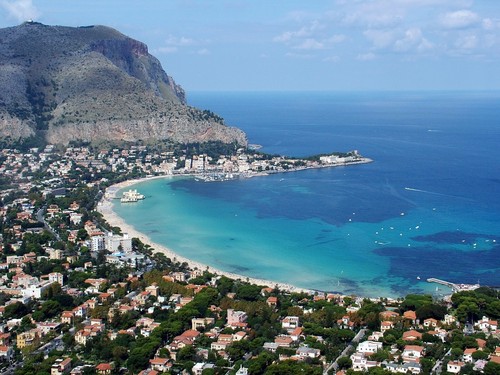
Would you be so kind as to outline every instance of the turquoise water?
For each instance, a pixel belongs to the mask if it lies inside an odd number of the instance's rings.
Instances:
[[[264,151],[297,156],[355,149],[376,161],[370,164],[338,168],[312,170],[217,183],[204,183],[185,178],[147,181],[136,187],[148,198],[136,204],[115,205],[116,212],[137,229],[186,257],[227,271],[249,276],[289,283],[306,288],[374,296],[378,295],[397,296],[412,292],[435,291],[435,285],[424,282],[427,277],[436,277],[451,281],[499,285],[500,201],[499,195],[500,171],[496,158],[500,136],[497,123],[500,116],[498,93],[428,94],[365,94],[309,93],[305,99],[302,94],[198,93],[191,100],[193,105],[210,109],[225,117],[228,123],[240,125],[248,134],[250,142],[262,144]]]

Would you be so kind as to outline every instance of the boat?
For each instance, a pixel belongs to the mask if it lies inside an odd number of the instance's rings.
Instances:
[[[131,189],[128,191],[124,192],[121,199],[120,198],[121,203],[126,203],[137,202],[137,201],[145,199],[144,195],[139,193],[136,189]]]

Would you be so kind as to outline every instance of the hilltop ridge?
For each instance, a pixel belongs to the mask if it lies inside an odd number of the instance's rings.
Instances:
[[[186,104],[185,92],[163,69],[159,61],[149,53],[147,45],[124,35],[117,30],[104,26],[69,27],[44,25],[36,22],[26,22],[18,26],[0,29],[0,136],[14,141],[31,137],[43,137],[47,142],[64,144],[79,140],[94,142],[109,140],[135,141],[140,140],[170,140],[176,142],[200,142],[215,140],[246,145],[246,136],[241,130],[226,126],[220,117],[208,111],[201,111]]]

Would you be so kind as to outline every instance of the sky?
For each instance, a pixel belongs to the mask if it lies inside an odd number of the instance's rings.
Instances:
[[[500,90],[500,0],[216,0],[12,0],[0,0],[0,27],[15,26],[29,19],[49,25],[81,26],[98,24],[110,26],[131,37],[147,44],[150,53],[159,59],[166,72],[187,91],[254,91],[264,90],[285,91],[317,90],[340,91],[391,90]]]

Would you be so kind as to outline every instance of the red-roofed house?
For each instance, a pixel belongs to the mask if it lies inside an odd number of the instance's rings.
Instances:
[[[465,363],[457,361],[449,361],[447,365],[447,372],[455,374],[461,373],[460,372],[463,366],[465,366]]]
[[[464,362],[468,363],[472,363],[473,361],[472,354],[478,350],[479,349],[472,348],[468,348],[464,350],[463,358]]]
[[[111,364],[109,363],[102,363],[96,366],[96,370],[99,375],[104,375],[111,374],[112,368]]]
[[[284,335],[280,335],[282,336],[277,336],[274,341],[278,346],[283,347],[290,347],[291,345],[294,341],[290,336]]]
[[[416,315],[415,311],[409,310],[407,311],[405,311],[403,315],[405,319],[411,320],[413,324],[414,323],[415,323],[417,318]]]
[[[423,327],[433,328],[437,327],[438,323],[438,321],[436,319],[432,318],[427,318],[429,319],[425,319],[423,325],[425,326]]]
[[[389,330],[394,328],[394,325],[392,321],[382,321],[381,324],[380,331],[383,333]]]
[[[421,340],[422,338],[422,333],[419,332],[415,330],[404,331],[402,338],[403,340],[408,341]]]
[[[64,359],[57,359],[55,363],[51,366],[51,375],[61,375],[67,373],[71,370],[71,358],[66,358]]]
[[[403,361],[406,362],[419,362],[424,353],[424,348],[423,346],[411,345],[406,345],[402,354]]]
[[[1,346],[0,347],[0,357],[4,357],[8,362],[11,359],[14,353],[12,347],[3,345]]]
[[[273,307],[273,308],[277,306],[278,300],[278,298],[274,296],[270,296],[269,298],[268,296],[266,303],[267,301],[268,306]]]
[[[380,318],[384,320],[391,320],[395,319],[399,317],[399,315],[398,313],[393,311],[388,310],[380,313]]]
[[[172,366],[172,364],[169,359],[156,357],[149,361],[153,370],[156,370],[161,372],[165,372],[169,371]]]

